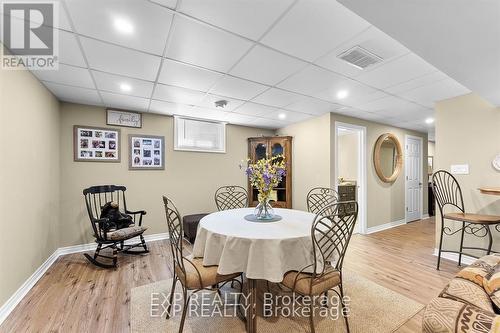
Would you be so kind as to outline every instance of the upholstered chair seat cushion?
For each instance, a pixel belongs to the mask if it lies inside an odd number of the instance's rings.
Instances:
[[[470,265],[466,267],[457,273],[456,277],[468,280],[476,284],[481,287],[483,287],[485,278],[493,269],[496,265],[500,263],[500,255],[488,255],[474,261],[475,262]]]
[[[500,317],[493,312],[487,311],[466,303],[444,298],[434,298],[426,307],[423,316],[423,327],[422,332],[427,333],[452,333],[456,332],[467,333],[493,333],[500,332]]]
[[[237,273],[226,275],[221,275],[217,273],[218,266],[203,266],[203,258],[197,258],[187,257],[184,261],[184,265],[186,272],[186,277],[180,267],[176,265],[175,270],[177,275],[183,284],[189,289],[200,289],[212,286],[225,281],[233,279],[239,276],[242,273]],[[200,276],[201,278],[201,285],[200,282]]]
[[[143,233],[147,230],[147,228],[142,226],[132,226],[134,227],[129,227],[121,229],[120,229],[110,232],[107,233],[107,237],[108,239],[117,241],[118,240],[124,240],[141,235]]]
[[[318,295],[339,285],[341,280],[340,276],[340,272],[336,270],[332,270],[327,272],[321,276],[314,279],[312,274],[306,273],[300,273],[296,271],[291,271],[285,274],[282,284],[288,288],[303,295]],[[311,287],[311,282],[312,284],[312,290]]]

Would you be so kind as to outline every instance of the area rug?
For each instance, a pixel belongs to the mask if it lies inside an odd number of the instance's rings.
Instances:
[[[346,296],[350,297],[349,312],[349,321],[350,331],[354,333],[362,333],[375,332],[380,333],[393,332],[422,309],[423,305],[351,272],[344,272],[344,283]],[[166,320],[163,312],[172,281],[169,279],[131,289],[130,318],[131,332],[135,333],[168,332],[178,332],[181,316],[179,300],[178,310],[172,318]],[[235,307],[231,306],[217,309],[216,294],[212,292],[208,292],[194,301],[193,309],[203,303],[203,309],[191,312],[192,316],[187,316],[184,328],[184,332],[188,333],[245,332],[245,323],[234,315]],[[307,316],[293,315],[280,308],[274,308],[271,316],[259,316],[257,320],[257,331],[264,333],[293,332],[309,332],[309,321]],[[337,315],[334,309],[339,308],[331,305],[328,314],[319,315],[319,311],[327,311],[319,305],[316,310],[317,315],[314,320],[316,332],[342,333],[346,331],[343,317]],[[232,290],[229,286],[222,291],[227,303],[232,301]],[[261,299],[269,287],[266,283],[259,283],[259,296]],[[277,286],[271,288],[274,294],[279,293]],[[181,289],[178,282],[176,290],[181,296]]]

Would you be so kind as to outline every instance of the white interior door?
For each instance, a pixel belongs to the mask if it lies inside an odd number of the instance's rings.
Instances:
[[[406,180],[406,222],[409,222],[421,219],[422,215],[422,142],[421,138],[406,136],[405,153],[405,166]]]

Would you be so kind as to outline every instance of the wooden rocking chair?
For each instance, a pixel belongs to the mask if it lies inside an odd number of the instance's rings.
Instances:
[[[130,254],[140,254],[149,252],[142,233],[148,228],[142,227],[142,217],[146,215],[146,211],[131,211],[127,210],[125,195],[126,187],[113,185],[101,185],[87,188],[83,192],[85,199],[87,209],[97,246],[93,256],[87,254],[83,254],[89,261],[97,266],[104,268],[113,268],[117,267],[117,253],[122,252]],[[117,203],[120,211],[132,217],[133,224],[125,228],[107,230],[106,226],[110,222],[108,218],[101,218],[101,212],[104,205],[109,202],[113,202]],[[135,244],[125,245],[125,241],[136,237],[140,237],[140,242]],[[101,255],[100,251],[108,248],[112,248],[112,256]],[[111,264],[97,259],[102,258],[112,260]],[[130,250],[136,247],[142,247],[144,250],[136,251]]]

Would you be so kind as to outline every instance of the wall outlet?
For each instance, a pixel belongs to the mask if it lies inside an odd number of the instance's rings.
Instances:
[[[466,175],[469,174],[469,165],[467,164],[461,164],[457,165],[451,165],[451,167],[450,169],[452,174],[462,175]]]

